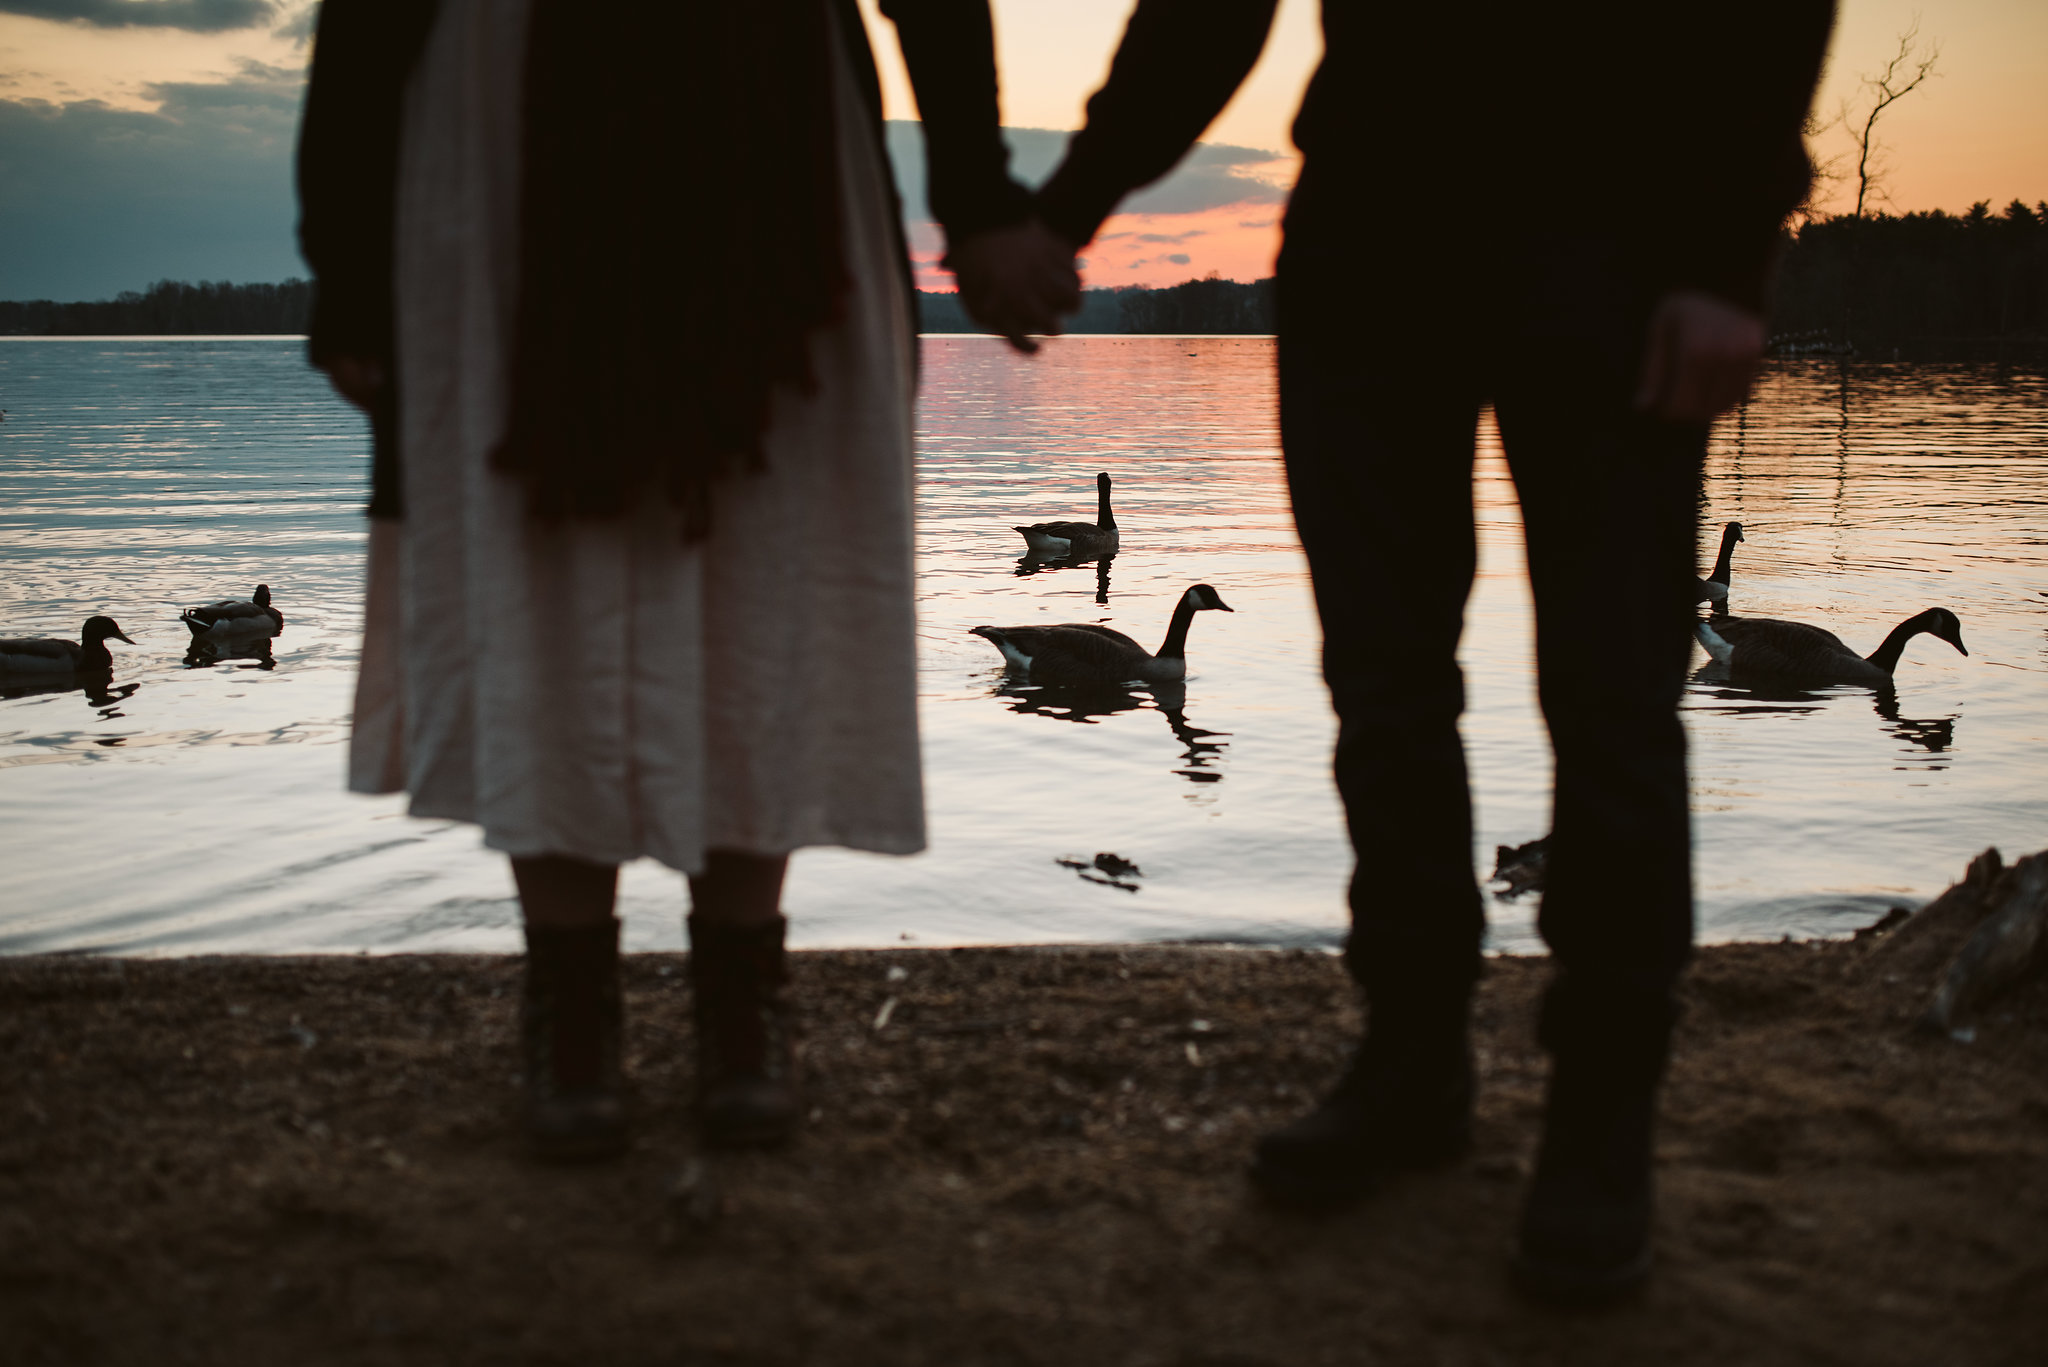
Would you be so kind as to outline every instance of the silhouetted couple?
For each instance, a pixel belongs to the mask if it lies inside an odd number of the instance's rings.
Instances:
[[[474,820],[512,857],[528,919],[528,1071],[543,1152],[599,1153],[619,1146],[614,867],[644,853],[689,873],[704,1126],[714,1141],[772,1141],[793,1125],[777,898],[786,853],[808,843],[903,851],[922,843],[911,676],[906,308],[868,60],[852,5],[632,8],[649,71],[610,72],[618,10],[531,0],[533,33],[486,0],[445,0],[417,57],[346,42],[346,15],[397,9],[396,0],[328,0],[303,149],[307,253],[322,281],[314,357],[381,417],[384,483],[377,535],[353,782],[412,791],[414,811]],[[1335,767],[1358,860],[1346,961],[1368,1005],[1367,1035],[1321,1107],[1260,1142],[1252,1174],[1265,1193],[1295,1205],[1341,1204],[1403,1170],[1453,1161],[1469,1145],[1475,1078],[1466,1031],[1484,930],[1462,749],[1456,645],[1475,560],[1469,481],[1477,416],[1494,407],[1525,515],[1543,707],[1557,753],[1554,837],[1540,926],[1557,964],[1539,1028],[1554,1068],[1517,1265],[1534,1291],[1596,1299],[1639,1283],[1650,1257],[1652,1119],[1692,933],[1686,757],[1676,707],[1688,659],[1696,506],[1708,422],[1742,398],[1763,345],[1762,295],[1780,224],[1807,188],[1799,134],[1832,19],[1828,0],[1747,1],[1667,13],[1637,4],[1380,6],[1324,0],[1325,54],[1294,131],[1304,156],[1279,267],[1281,418],[1289,480],[1326,634],[1325,671],[1341,724]],[[1008,178],[983,5],[891,0],[927,137],[930,195],[967,308],[1024,350],[1079,302],[1073,260],[1124,194],[1168,171],[1228,101],[1263,46],[1275,0],[1139,0],[1110,75],[1057,173],[1035,197]],[[686,116],[718,105],[748,125],[712,199],[670,199],[671,171],[703,149]],[[810,685],[794,654],[832,653],[832,631],[858,635],[867,679]],[[652,70],[676,54],[709,93],[679,105],[682,77]]]

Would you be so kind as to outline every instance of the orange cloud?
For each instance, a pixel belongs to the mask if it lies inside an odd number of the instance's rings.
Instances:
[[[1214,274],[1226,279],[1248,281],[1272,276],[1280,240],[1281,207],[1268,202],[1219,206],[1187,213],[1128,213],[1112,216],[1082,255],[1084,284],[1090,288],[1133,286],[1163,287]],[[939,265],[945,247],[942,233],[931,223],[909,224],[909,247],[918,289],[946,292],[956,289],[953,277]]]
[[[1249,281],[1272,276],[1280,239],[1280,207],[1270,203],[1224,205],[1187,213],[1120,213],[1110,218],[1083,254],[1085,283],[1090,287],[1167,286],[1214,274],[1226,279]]]

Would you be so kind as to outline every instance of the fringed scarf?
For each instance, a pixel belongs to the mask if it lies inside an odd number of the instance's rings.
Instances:
[[[526,73],[521,273],[507,431],[492,460],[527,481],[532,511],[541,516],[618,514],[645,496],[662,496],[681,510],[685,537],[697,541],[710,529],[713,484],[730,474],[761,469],[771,400],[778,385],[813,390],[808,342],[815,330],[839,318],[846,286],[833,106],[833,31],[826,0],[647,0],[622,7],[589,0],[533,0]]]

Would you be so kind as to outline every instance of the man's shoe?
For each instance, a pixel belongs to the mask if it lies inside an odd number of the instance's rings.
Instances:
[[[1640,1288],[1650,1268],[1653,1207],[1652,1138],[1656,1089],[1653,1080],[1604,1076],[1588,1063],[1560,1060],[1550,1088],[1542,1146],[1522,1220],[1515,1269],[1520,1286],[1535,1298],[1589,1306],[1617,1299]]]
[[[1461,1043],[1432,1066],[1420,1066],[1415,1059],[1387,1059],[1388,1050],[1367,1040],[1323,1104],[1300,1120],[1264,1136],[1258,1143],[1249,1176],[1262,1193],[1276,1204],[1299,1208],[1335,1208],[1366,1197],[1390,1173],[1441,1166],[1463,1157],[1471,1146],[1474,1079],[1469,1052]]]
[[[1652,1188],[1646,1171],[1638,1181],[1617,1180],[1617,1175],[1570,1169],[1538,1170],[1525,1209],[1514,1267],[1518,1283],[1531,1297],[1562,1304],[1599,1305],[1625,1297],[1641,1288],[1651,1267]]]

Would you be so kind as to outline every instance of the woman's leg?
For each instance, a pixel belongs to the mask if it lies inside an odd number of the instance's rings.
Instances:
[[[618,868],[563,856],[512,859],[511,863],[524,914],[527,955],[521,1026],[529,1104],[527,1133],[538,1156],[552,1161],[580,1161],[614,1156],[626,1146],[621,1056],[622,1010],[618,976],[618,922],[613,913]]]
[[[715,849],[708,853],[705,871],[690,878],[693,908],[689,919],[694,1013],[698,1038],[698,1110],[707,1142],[724,1147],[756,1147],[784,1142],[794,1130],[801,1108],[796,1082],[793,1028],[788,1002],[784,942],[786,926],[779,904],[788,857]]]
[[[780,921],[780,899],[788,861],[787,855],[764,856],[729,850],[709,850],[705,872],[689,877],[693,920],[734,926],[759,925]]]
[[[510,859],[527,926],[574,928],[610,923],[613,919],[618,866],[597,864],[565,856],[526,857]]]

